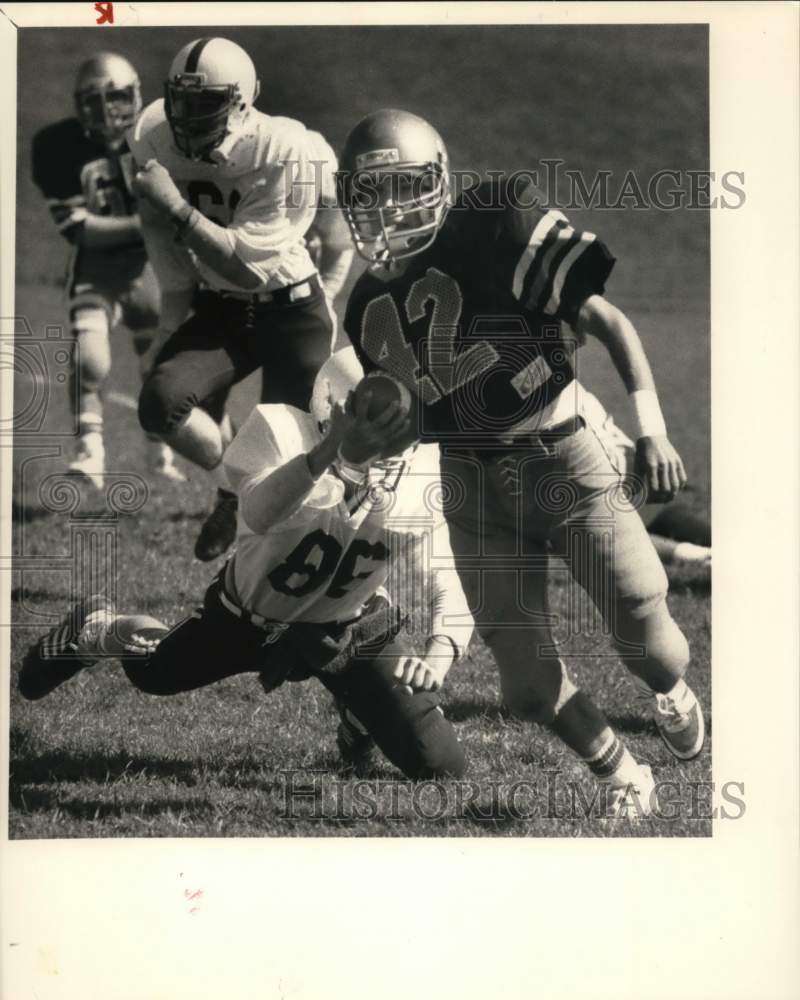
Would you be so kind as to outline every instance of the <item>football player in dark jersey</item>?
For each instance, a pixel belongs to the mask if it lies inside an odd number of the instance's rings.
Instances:
[[[357,252],[371,263],[351,292],[344,325],[367,371],[380,368],[403,382],[418,398],[419,435],[441,445],[443,481],[450,481],[448,519],[457,563],[478,627],[498,662],[505,701],[515,714],[548,725],[611,789],[615,806],[632,808],[631,790],[637,791],[637,808],[647,811],[654,782],[649,767],[637,764],[589,697],[572,684],[552,634],[556,619],[546,611],[547,555],[559,555],[592,601],[670,751],[683,760],[698,755],[705,739],[702,710],[683,677],[689,664],[689,645],[667,609],[665,572],[642,523],[629,485],[622,482],[583,407],[583,389],[575,376],[575,351],[589,335],[603,342],[629,392],[637,424],[636,469],[653,502],[670,500],[687,482],[682,462],[667,436],[649,364],[633,324],[602,295],[615,258],[594,234],[575,230],[560,211],[549,210],[528,176],[498,176],[453,198],[445,145],[431,124],[405,111],[381,110],[366,117],[350,132],[340,159],[338,194]],[[569,636],[559,650],[569,652]]]
[[[75,384],[70,396],[78,408],[79,441],[68,471],[85,476],[99,490],[105,472],[102,390],[111,366],[109,333],[121,320],[132,332],[136,351],[144,364],[158,321],[159,287],[147,260],[134,198],[131,193],[131,158],[123,135],[141,110],[140,81],[132,64],[115,53],[99,53],[80,66],[75,85],[76,116],[49,125],[35,135],[32,152],[33,178],[45,197],[56,226],[72,247],[66,288],[71,332],[76,341],[72,377]],[[184,478],[173,462],[171,449],[151,434],[148,457],[152,469],[175,481]]]

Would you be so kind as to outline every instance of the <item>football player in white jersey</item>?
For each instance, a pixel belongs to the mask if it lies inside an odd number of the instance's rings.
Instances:
[[[127,137],[139,168],[133,186],[140,199],[145,241],[162,285],[163,305],[161,327],[165,341],[140,396],[139,417],[144,429],[158,434],[178,452],[210,473],[218,488],[217,505],[201,531],[194,554],[208,562],[226,550],[235,534],[236,497],[225,478],[221,458],[234,433],[225,409],[229,388],[258,369],[262,374],[261,400],[307,410],[315,375],[331,351],[335,331],[331,303],[345,281],[353,255],[347,231],[335,201],[335,155],[323,137],[294,119],[265,115],[253,106],[260,88],[253,62],[243,49],[225,38],[201,38],[183,47],[172,62],[165,86],[165,98],[148,105]],[[311,227],[321,243],[319,274],[305,243]]]
[[[357,252],[370,262],[351,292],[343,325],[367,371],[381,369],[400,379],[419,400],[422,439],[441,443],[443,472],[462,482],[458,507],[447,510],[453,548],[464,586],[476,611],[476,625],[498,662],[505,701],[517,715],[549,726],[614,792],[614,802],[627,807],[627,789],[636,788],[639,808],[649,810],[653,779],[648,766],[638,764],[587,694],[574,687],[554,640],[546,602],[548,551],[560,556],[593,602],[635,684],[633,688],[673,756],[689,760],[701,752],[705,730],[701,706],[684,679],[690,659],[687,641],[668,610],[666,575],[632,500],[586,414],[574,364],[577,347],[590,335],[605,345],[630,395],[638,427],[635,466],[653,502],[670,501],[687,483],[682,461],[667,436],[648,360],[632,322],[602,295],[615,258],[593,233],[576,231],[525,176],[494,174],[491,180],[452,196],[446,146],[430,123],[408,112],[387,108],[367,116],[351,130],[340,158],[339,192]]]
[[[110,331],[121,321],[132,331],[135,351],[142,360],[142,373],[158,325],[159,289],[143,245],[141,227],[132,192],[131,154],[123,137],[142,109],[139,75],[129,61],[117,54],[104,51],[84,62],[78,70],[75,86],[75,115],[46,126],[35,135],[32,147],[33,179],[43,194],[59,232],[72,247],[66,288],[70,327],[76,346],[72,361],[70,401],[78,423],[77,449],[67,471],[84,476],[95,488],[102,489],[105,464],[103,429],[103,388],[111,367]],[[149,468],[173,480],[183,480],[170,450],[156,435],[151,435],[148,450]]]
[[[452,664],[460,658],[470,639],[473,623],[452,559],[447,526],[441,514],[438,448],[424,444],[386,461],[407,433],[408,419],[393,403],[375,420],[368,418],[365,400],[348,413],[340,405],[363,374],[352,348],[335,353],[318,374],[310,415],[289,405],[271,404],[256,407],[225,454],[225,464],[240,500],[236,551],[206,592],[203,607],[172,629],[144,615],[117,615],[108,600],[95,596],[77,605],[63,623],[32,647],[20,672],[19,689],[27,699],[41,699],[88,664],[105,656],[118,656],[131,683],[144,692],[166,696],[201,687],[243,672],[258,671],[266,691],[284,682],[317,677],[334,696],[340,712],[339,746],[347,760],[358,761],[371,740],[409,777],[458,776],[464,771],[464,752],[440,709],[437,692]],[[423,656],[414,656],[397,620],[375,596],[389,576],[392,557],[404,549],[409,532],[419,539],[415,552],[427,551],[429,559],[415,562],[412,579],[433,573]]]

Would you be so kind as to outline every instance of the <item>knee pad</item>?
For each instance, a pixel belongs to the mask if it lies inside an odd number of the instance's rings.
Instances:
[[[138,402],[138,413],[140,424],[145,431],[162,436],[172,432],[182,423],[197,404],[196,397],[193,392],[174,380],[168,367],[156,367],[143,383]]]
[[[88,389],[97,389],[109,374],[111,363],[109,336],[109,318],[105,310],[98,308],[82,308],[74,312],[71,319],[71,329],[76,342],[76,351],[75,366],[83,386]]]

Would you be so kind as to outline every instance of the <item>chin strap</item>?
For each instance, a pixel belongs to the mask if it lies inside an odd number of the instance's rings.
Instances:
[[[337,460],[335,464],[336,471],[341,478],[347,482],[356,485],[362,484],[368,475],[370,467],[370,463],[364,463],[360,465],[356,465],[348,461],[342,454],[340,444],[337,454]]]

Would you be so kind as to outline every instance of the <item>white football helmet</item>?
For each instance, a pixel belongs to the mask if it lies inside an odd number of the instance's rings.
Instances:
[[[200,38],[183,47],[173,60],[165,86],[165,111],[177,149],[189,159],[200,160],[205,158],[229,136],[242,127],[259,92],[259,83],[254,65],[249,55],[240,46],[225,38]]]
[[[118,54],[102,51],[83,63],[77,73],[74,96],[77,115],[85,134],[89,137],[115,147],[122,143],[125,131],[133,125],[142,108],[140,81],[136,70],[128,60]]]
[[[344,403],[348,395],[364,377],[363,369],[353,348],[351,347],[334,352],[322,366],[317,374],[313,388],[310,406],[311,415],[321,433],[325,432],[335,403]]]

